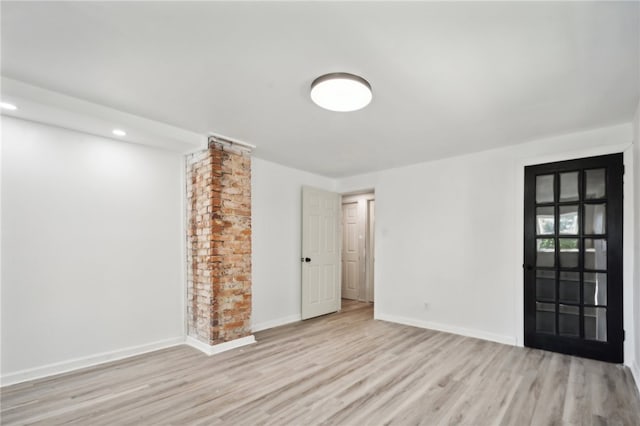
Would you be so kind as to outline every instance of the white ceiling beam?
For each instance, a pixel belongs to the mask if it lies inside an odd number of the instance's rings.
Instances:
[[[118,140],[184,153],[207,148],[207,135],[197,133],[114,109],[34,86],[2,76],[0,89],[2,101],[16,105],[18,110],[2,110],[2,115],[15,117]],[[115,128],[126,131],[126,136],[116,137],[112,132]]]

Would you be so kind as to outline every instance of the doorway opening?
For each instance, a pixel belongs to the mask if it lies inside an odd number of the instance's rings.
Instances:
[[[374,290],[375,242],[375,194],[371,191],[360,193],[342,195],[342,219],[341,282],[342,310],[361,309],[368,309],[373,317]]]

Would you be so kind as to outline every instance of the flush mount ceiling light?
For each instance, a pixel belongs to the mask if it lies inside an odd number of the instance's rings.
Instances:
[[[0,108],[7,110],[11,110],[12,111],[17,110],[17,107],[13,104],[6,102],[0,102]]]
[[[126,132],[120,129],[114,129],[112,132],[113,134],[117,136],[122,137],[126,136]]]
[[[364,78],[348,73],[331,73],[319,77],[314,80],[311,85],[311,99],[319,106],[325,109],[333,111],[342,112],[355,111],[363,108],[371,102],[372,98],[371,86]]]

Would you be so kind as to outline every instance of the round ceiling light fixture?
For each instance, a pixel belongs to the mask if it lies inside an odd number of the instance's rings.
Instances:
[[[340,72],[323,75],[317,78],[312,82],[310,96],[314,103],[323,108],[331,111],[344,112],[355,111],[363,108],[371,102],[372,96],[371,85],[363,78],[359,76],[347,73]]]

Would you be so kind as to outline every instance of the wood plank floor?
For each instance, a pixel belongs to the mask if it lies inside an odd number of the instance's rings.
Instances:
[[[187,346],[179,346],[71,373],[3,388],[1,395],[2,424],[158,425],[165,424],[293,425],[332,424],[346,425],[421,424],[512,425],[593,424],[640,425],[640,399],[629,371],[625,367],[542,351],[519,348],[443,333],[373,320],[371,304],[347,302],[340,313],[257,333],[258,343],[211,357]]]

